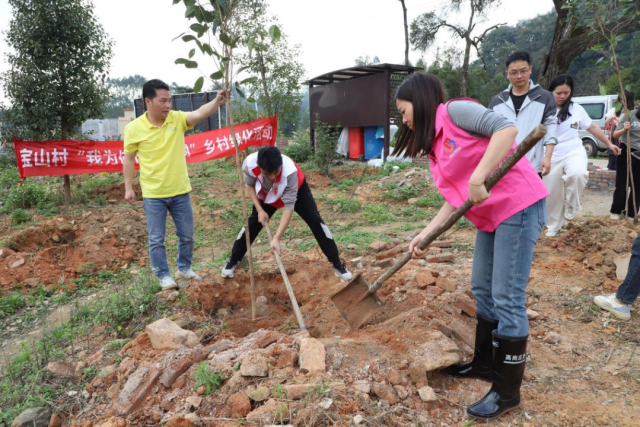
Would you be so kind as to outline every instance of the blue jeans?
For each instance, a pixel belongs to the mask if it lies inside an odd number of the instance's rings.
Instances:
[[[485,318],[498,322],[498,335],[510,337],[528,337],[528,321],[525,304],[526,298],[526,288],[533,259],[534,248],[547,217],[545,198],[519,212],[502,222],[493,233],[477,231],[472,270],[472,292],[476,299],[477,314]]]
[[[616,298],[623,303],[630,305],[634,303],[640,292],[640,234],[635,240],[632,247],[632,255],[630,260],[627,274],[624,281],[619,287],[616,294]]]
[[[166,221],[167,211],[171,214],[176,230],[176,234],[179,240],[178,248],[177,265],[180,270],[188,270],[191,266],[194,244],[194,222],[190,194],[186,194],[165,198],[144,198],[143,205],[146,213],[149,244],[149,251],[152,268],[156,276],[161,279],[170,274],[167,262],[165,247]]]

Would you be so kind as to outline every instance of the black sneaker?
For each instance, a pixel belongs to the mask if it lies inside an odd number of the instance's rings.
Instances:
[[[226,264],[224,268],[222,270],[222,277],[225,278],[232,278],[234,277],[234,273],[238,263],[231,260],[229,260]]]
[[[334,272],[336,276],[336,277],[340,277],[341,281],[344,282],[351,280],[353,276],[351,272],[349,272],[343,262],[338,265],[334,265]]]

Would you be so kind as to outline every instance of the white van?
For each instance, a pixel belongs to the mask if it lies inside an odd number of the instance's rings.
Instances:
[[[602,96],[594,96],[574,97],[572,100],[583,107],[592,120],[604,131],[605,120],[605,115],[614,105],[618,97],[617,95],[606,95]],[[585,130],[580,129],[579,134],[583,142],[583,145],[588,156],[593,157],[597,155],[599,151],[605,151],[608,147]],[[607,135],[609,134],[605,131]]]

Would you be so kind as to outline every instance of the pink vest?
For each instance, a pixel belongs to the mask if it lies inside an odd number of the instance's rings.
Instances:
[[[280,173],[274,181],[270,190],[266,192],[262,187],[264,178],[257,163],[257,153],[253,153],[247,157],[247,168],[250,175],[257,179],[255,186],[256,195],[258,199],[277,208],[281,208],[285,206],[281,199],[287,184],[287,177],[296,172],[298,176],[298,190],[304,182],[304,175],[298,165],[288,156],[282,155],[283,164]]]
[[[439,105],[436,115],[436,134],[429,157],[431,173],[438,190],[449,204],[456,208],[462,205],[468,198],[469,179],[482,158],[490,141],[489,137],[475,138],[454,124],[448,113],[448,103],[455,100]],[[491,190],[491,195],[482,205],[472,207],[465,216],[471,222],[480,230],[493,233],[503,221],[549,195],[548,190],[527,158],[523,157]],[[509,154],[516,148],[518,143],[514,142]]]

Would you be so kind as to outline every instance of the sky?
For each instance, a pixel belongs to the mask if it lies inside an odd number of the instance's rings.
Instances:
[[[306,69],[305,79],[355,65],[355,59],[361,56],[378,56],[381,62],[402,64],[404,60],[404,37],[402,7],[398,0],[268,0],[269,13],[276,17],[280,27],[292,44],[300,44],[301,54],[299,60]],[[114,43],[110,72],[110,77],[116,78],[139,74],[149,79],[158,78],[170,83],[192,86],[201,73],[173,63],[177,57],[186,57],[193,44],[188,45],[181,40],[171,41],[191,24],[185,17],[182,3],[174,6],[172,0],[93,0],[97,17]],[[519,0],[503,0],[501,6],[490,12],[486,21],[478,23],[476,34],[493,25],[500,23],[515,25],[519,20],[531,18],[549,11],[553,8],[552,0],[525,1]],[[405,0],[409,24],[421,14],[432,11],[440,13],[450,2],[441,0]],[[8,48],[5,39],[11,16],[11,8],[6,0],[0,0],[0,73],[8,69],[6,54]],[[428,63],[433,59],[435,48],[424,54],[410,50],[410,60],[414,63],[422,56]],[[442,47],[457,43],[447,31],[439,33],[437,44]],[[468,14],[464,11],[451,17],[454,22],[467,22]],[[217,70],[210,66],[204,66],[203,71],[208,75]],[[4,91],[0,86],[0,102],[6,102]]]

